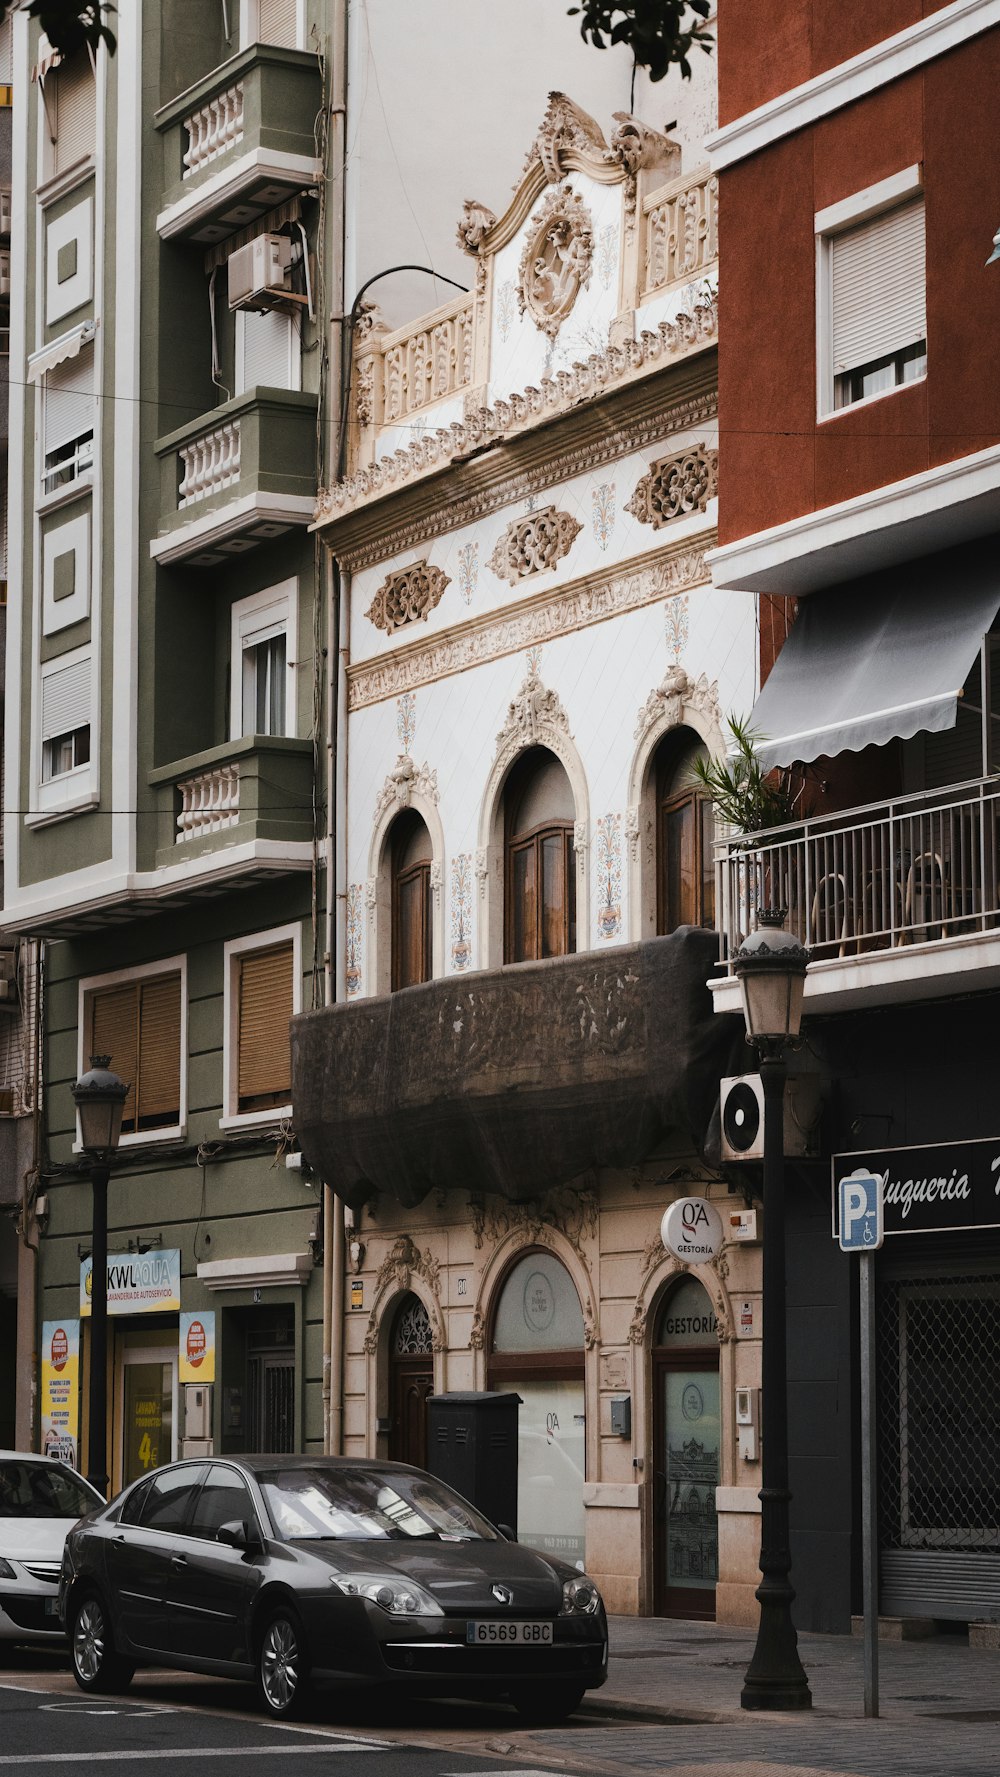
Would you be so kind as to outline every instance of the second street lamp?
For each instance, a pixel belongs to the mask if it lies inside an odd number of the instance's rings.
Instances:
[[[118,1146],[128,1085],[110,1070],[109,1056],[91,1056],[91,1069],[78,1080],[72,1089],[79,1116],[82,1147],[90,1163],[92,1190],[92,1246],[88,1456],[88,1479],[106,1498],[109,1478],[106,1469],[107,1413],[107,1193],[111,1160]]]
[[[763,1288],[760,1584],[755,1595],[761,1608],[754,1656],[745,1676],[741,1704],[745,1710],[801,1710],[811,1707],[811,1693],[798,1653],[793,1621],[789,1513],[785,1269],[784,1147],[785,1050],[798,1041],[809,952],[784,927],[785,909],[760,913],[757,930],[739,947],[732,964],[740,983],[748,1041],[757,1047],[764,1102],[763,1202],[764,1206]]]

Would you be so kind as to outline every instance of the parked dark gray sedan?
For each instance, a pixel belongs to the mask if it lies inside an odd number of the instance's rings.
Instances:
[[[255,1680],[263,1706],[275,1717],[290,1716],[314,1678],[399,1685],[426,1695],[506,1696],[532,1721],[559,1721],[607,1677],[607,1623],[598,1588],[578,1571],[509,1540],[437,1478],[405,1465],[327,1458],[256,1456],[174,1463],[144,1478],[68,1533],[58,1594],[77,1682],[86,1691],[115,1691],[128,1685],[137,1666],[155,1665]]]

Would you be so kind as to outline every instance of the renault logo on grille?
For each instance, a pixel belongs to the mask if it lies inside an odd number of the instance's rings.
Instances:
[[[500,1583],[494,1583],[492,1587],[492,1594],[497,1601],[502,1604],[508,1605],[513,1602],[513,1592],[507,1587]]]

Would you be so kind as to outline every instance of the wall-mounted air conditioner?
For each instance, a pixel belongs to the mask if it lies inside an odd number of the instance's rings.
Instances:
[[[722,1079],[721,1084],[721,1155],[725,1162],[758,1160],[763,1159],[764,1123],[763,1085],[759,1073]],[[817,1151],[818,1128],[822,1107],[819,1079],[815,1076],[806,1074],[786,1080],[784,1108],[784,1155],[790,1158],[804,1158]]]
[[[286,302],[290,293],[291,241],[287,236],[278,234],[263,234],[255,237],[228,257],[228,286],[230,310],[243,309],[265,311]]]

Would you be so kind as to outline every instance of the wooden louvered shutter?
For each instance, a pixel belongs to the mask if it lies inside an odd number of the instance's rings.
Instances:
[[[835,376],[871,364],[921,342],[926,338],[925,247],[924,201],[922,197],[833,237],[831,242],[832,266],[832,351]]]
[[[134,1132],[136,1125],[136,1104],[138,1073],[138,983],[130,982],[117,987],[96,991],[91,998],[89,1054],[110,1056],[110,1068],[129,1084],[129,1092],[125,1103],[122,1127],[124,1133]]]
[[[181,983],[179,975],[155,977],[142,983],[140,992],[138,1128],[147,1129],[178,1124],[180,1120]]]
[[[55,131],[52,172],[60,173],[95,150],[96,130],[96,86],[93,67],[87,50],[82,50],[62,62],[45,78],[56,90],[49,98],[50,112]]]
[[[259,42],[297,48],[297,14],[298,0],[259,0],[259,27],[258,38]]]
[[[291,1073],[289,1023],[293,1012],[293,946],[290,942],[263,950],[250,952],[239,958],[238,1067],[238,1112],[244,1112],[286,1104],[291,1098]]]

